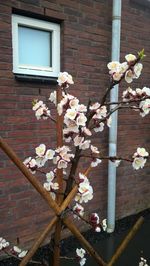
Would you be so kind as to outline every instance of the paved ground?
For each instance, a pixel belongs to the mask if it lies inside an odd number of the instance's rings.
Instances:
[[[140,256],[144,256],[147,260],[149,266],[150,264],[150,219],[149,219],[147,220],[146,220],[137,233],[134,237],[130,242],[125,250],[118,260],[114,265],[115,266],[138,266],[138,264]],[[95,243],[93,243],[93,246],[105,261],[108,262],[114,253],[116,249],[127,234],[129,230],[125,230],[125,231],[120,233],[111,235],[107,238],[102,240]],[[88,257],[87,260],[86,266],[97,266],[97,264],[92,258]],[[73,266],[77,265],[77,263],[73,263],[73,261],[63,260],[62,266]],[[73,256],[73,253],[68,254]]]
[[[108,262],[114,253],[116,249],[122,241],[129,231],[130,229],[141,214],[145,216],[145,220],[143,224],[137,233],[128,245],[126,249],[114,265],[115,266],[138,266],[138,263],[141,256],[145,257],[149,266],[150,264],[150,209],[138,215],[125,218],[121,220],[116,223],[116,229],[114,233],[109,235],[105,233],[95,233],[91,230],[85,233],[86,238],[97,251],[106,262]],[[62,247],[62,255],[69,257],[74,257],[76,248],[81,246],[72,236],[66,240],[62,241],[61,245]],[[47,246],[39,250],[35,259],[38,260],[46,260],[50,262],[49,264],[43,264],[43,266],[48,265],[53,265],[50,261],[49,247]],[[0,261],[0,266],[18,266],[19,262],[15,260],[11,259],[7,260]],[[75,266],[79,265],[77,261],[61,259],[61,266]],[[97,266],[97,263],[91,257],[87,256],[87,261],[86,266]],[[28,264],[29,266],[34,265],[39,266],[36,264]]]

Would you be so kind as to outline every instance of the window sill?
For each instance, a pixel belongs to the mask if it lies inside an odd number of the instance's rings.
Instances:
[[[36,76],[32,75],[20,74],[14,74],[15,76],[15,78],[17,81],[35,83],[47,84],[51,84],[56,85],[57,83],[57,77],[50,77]]]

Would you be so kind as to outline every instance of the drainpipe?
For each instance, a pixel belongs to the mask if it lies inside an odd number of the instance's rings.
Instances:
[[[108,169],[108,197],[107,218],[107,231],[108,233],[112,233],[114,231],[115,227],[115,213],[116,191],[116,168],[114,164],[110,161],[109,160]],[[121,0],[113,0],[113,5],[112,26],[112,44],[111,61],[119,61],[120,57],[120,44],[121,22]],[[112,114],[112,124],[110,128],[109,135],[109,156],[115,156],[117,152],[117,131],[118,117],[118,113],[116,112]],[[110,97],[110,101],[118,101],[118,85],[117,85],[111,90]],[[112,106],[113,108],[116,106]]]

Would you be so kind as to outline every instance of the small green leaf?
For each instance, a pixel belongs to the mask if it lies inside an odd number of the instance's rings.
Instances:
[[[144,47],[142,50],[138,52],[138,55],[141,60],[146,56],[144,53]]]
[[[37,99],[33,99],[32,104],[33,107],[37,102],[38,100]]]

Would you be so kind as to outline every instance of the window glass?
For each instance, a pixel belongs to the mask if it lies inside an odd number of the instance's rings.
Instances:
[[[16,74],[30,75],[52,77],[57,77],[60,71],[60,24],[51,22],[37,19],[13,14],[12,17],[12,40],[13,62],[13,73]]]
[[[18,26],[18,36],[19,60],[19,64],[24,65],[28,65],[40,67],[40,66],[45,67],[50,67],[52,66],[51,53],[51,32],[36,29],[22,26]]]

